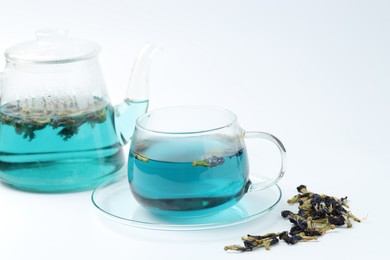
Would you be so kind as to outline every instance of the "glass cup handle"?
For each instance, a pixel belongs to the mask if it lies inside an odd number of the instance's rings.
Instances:
[[[274,136],[268,133],[256,131],[244,131],[244,137],[247,138],[259,138],[268,140],[274,143],[278,148],[280,152],[281,158],[281,163],[280,170],[276,178],[272,180],[264,182],[260,182],[252,183],[248,191],[257,191],[265,189],[277,183],[283,176],[285,172],[286,166],[286,150],[284,146],[280,140]]]

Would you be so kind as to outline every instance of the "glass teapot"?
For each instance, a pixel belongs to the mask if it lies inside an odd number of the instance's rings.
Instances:
[[[158,47],[148,44],[140,52],[134,65],[125,100],[117,106],[111,105],[107,90],[98,60],[99,46],[91,42],[67,37],[67,31],[62,29],[45,29],[36,32],[37,39],[15,45],[5,51],[6,63],[5,69],[0,78],[0,181],[19,189],[42,192],[64,192],[91,189],[118,171],[125,163],[121,146],[128,143],[133,133],[136,118],[148,109],[148,72],[151,59]]]

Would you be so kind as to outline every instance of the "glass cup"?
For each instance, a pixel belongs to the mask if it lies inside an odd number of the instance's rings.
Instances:
[[[214,214],[232,206],[238,202],[246,193],[265,189],[275,184],[283,177],[285,170],[286,151],[283,145],[275,136],[263,132],[243,130],[238,123],[236,115],[228,110],[214,107],[194,106],[182,106],[159,109],[140,116],[137,121],[129,153],[128,172],[128,178],[133,195],[139,204],[153,213],[169,216],[197,216]],[[251,181],[249,174],[248,156],[244,138],[262,138],[273,142],[279,149],[281,157],[280,169],[276,177],[263,182]]]

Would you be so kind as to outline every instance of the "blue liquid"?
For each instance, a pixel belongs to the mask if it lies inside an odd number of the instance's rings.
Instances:
[[[124,165],[124,156],[119,142],[114,124],[114,120],[125,125],[122,121],[135,121],[135,118],[127,118],[114,114],[114,108],[106,103],[101,103],[94,111],[92,107],[87,113],[66,117],[77,119],[87,117],[98,109],[103,109],[106,114],[105,121],[93,124],[84,122],[79,128],[77,133],[66,139],[57,134],[64,128],[60,127],[55,129],[50,125],[34,132],[34,138],[30,139],[18,134],[12,125],[0,124],[0,180],[19,189],[42,192],[64,192],[91,189],[110,177]],[[130,103],[120,105],[122,110],[130,107]],[[134,105],[130,108],[134,110]],[[0,112],[4,112],[1,107]]]
[[[149,102],[148,100],[140,101],[135,101],[126,99],[126,100],[115,108],[115,125],[117,132],[119,142],[123,145],[128,143],[133,134],[135,127],[136,119],[141,115],[147,111]]]
[[[164,141],[156,140],[146,144],[139,145],[140,149],[137,149],[137,144],[132,144],[130,152],[128,168],[128,176],[131,189],[138,202],[154,213],[172,216],[192,216],[213,214],[234,205],[246,192],[250,184],[248,180],[248,164],[246,151],[242,146],[232,148],[223,140],[206,139],[201,137],[188,140],[178,140],[172,139]]]

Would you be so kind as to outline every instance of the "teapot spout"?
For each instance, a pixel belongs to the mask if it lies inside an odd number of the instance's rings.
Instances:
[[[114,121],[116,133],[120,144],[123,145],[127,144],[130,140],[134,132],[135,124],[138,117],[147,111],[149,102],[149,70],[152,58],[154,54],[161,50],[158,46],[151,44],[146,44],[139,53],[134,64],[125,99],[122,103],[114,107]]]
[[[129,83],[127,91],[126,98],[130,100],[144,101],[149,99],[149,70],[153,55],[162,49],[156,45],[148,43],[141,50],[138,55],[134,64]]]
[[[1,99],[2,87],[3,83],[2,85],[3,81],[2,83],[3,79],[3,74],[4,73],[0,72],[0,101]]]
[[[135,127],[136,119],[141,115],[147,111],[148,106],[149,102],[148,100],[140,101],[136,101],[128,99],[125,99],[122,103],[114,107],[114,122],[116,135],[118,140],[121,145],[124,145],[128,143],[133,135]]]
[[[3,79],[4,81],[3,77],[4,78],[3,74],[4,76],[3,72],[0,72],[0,104],[2,104],[2,96],[3,90],[2,92],[3,88]]]

